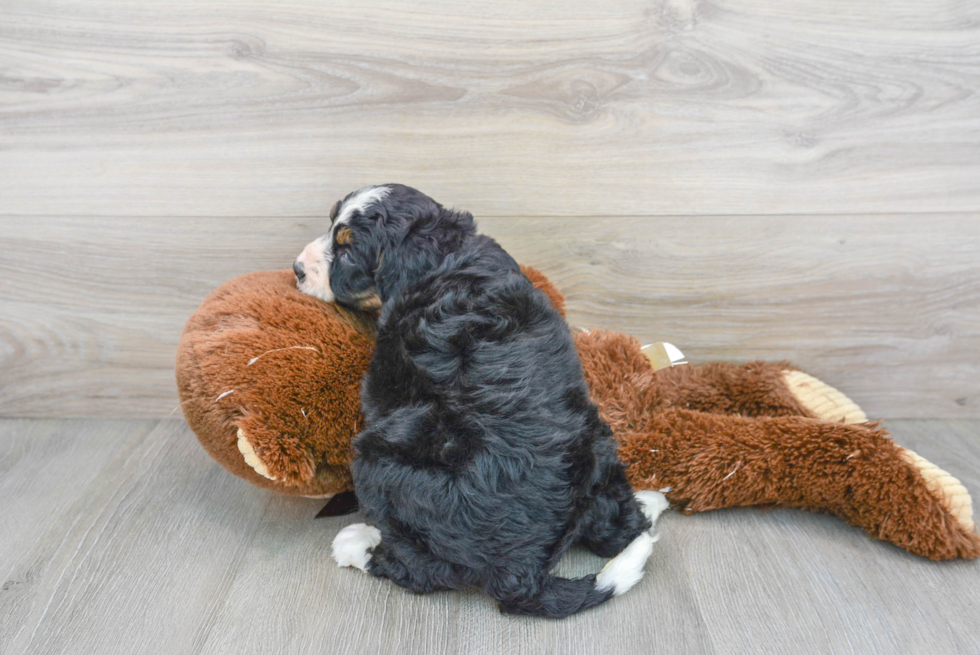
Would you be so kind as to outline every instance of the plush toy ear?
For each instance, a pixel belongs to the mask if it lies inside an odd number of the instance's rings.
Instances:
[[[351,312],[298,292],[291,270],[251,273],[225,283],[209,295],[187,323],[178,347],[176,374],[184,417],[208,453],[229,471],[258,486],[283,494],[322,497],[353,489],[348,465],[353,455],[351,441],[360,428],[359,385],[373,352],[374,325],[369,315]]]
[[[521,270],[530,280],[534,286],[547,295],[558,312],[564,317],[565,315],[565,299],[563,295],[540,270],[529,266],[522,265]]]

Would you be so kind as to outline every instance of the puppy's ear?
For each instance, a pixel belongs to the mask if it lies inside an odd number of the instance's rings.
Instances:
[[[474,234],[476,230],[476,222],[472,214],[466,211],[458,211],[454,213],[456,217],[456,221],[461,230],[468,234]]]
[[[342,203],[339,199],[333,206],[329,213],[329,217],[332,223],[336,218],[337,214]]]

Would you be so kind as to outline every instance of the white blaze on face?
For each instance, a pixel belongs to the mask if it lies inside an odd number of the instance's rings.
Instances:
[[[331,303],[335,299],[330,287],[329,268],[333,258],[334,235],[338,228],[348,222],[358,211],[363,212],[372,204],[384,200],[390,192],[390,188],[385,186],[362,188],[342,204],[332,225],[329,233],[309,243],[295,260],[302,265],[305,275],[303,281],[298,283],[298,289],[302,292]]]
[[[333,224],[331,232],[335,231],[337,227],[346,223],[358,211],[363,212],[372,204],[383,201],[388,195],[391,187],[383,186],[376,187],[368,187],[358,191],[342,205]]]

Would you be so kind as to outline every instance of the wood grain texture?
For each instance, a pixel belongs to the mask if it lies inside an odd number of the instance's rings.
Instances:
[[[0,595],[0,634],[5,636],[0,645],[21,634],[28,626],[19,620],[28,610],[33,594],[27,592],[40,577],[48,574],[51,561],[51,534],[59,535],[77,519],[75,512],[80,490],[85,489],[95,481],[119,449],[134,441],[138,442],[151,432],[153,421],[110,421],[88,422],[54,421],[7,421],[0,422],[0,496],[3,500],[0,512],[0,577],[3,591]],[[33,561],[26,567],[19,559],[28,551],[37,548]]]
[[[560,653],[572,655],[645,655],[649,653],[954,653],[977,654],[980,635],[975,609],[980,602],[980,563],[968,562],[933,563],[866,536],[833,517],[790,510],[729,510],[689,516],[666,512],[646,577],[626,595],[561,622],[500,615],[488,597],[476,592],[449,592],[417,597],[388,582],[333,565],[328,544],[343,525],[364,519],[358,516],[314,520],[321,501],[271,496],[224,472],[206,456],[183,421],[19,420],[0,419],[0,527],[0,560],[6,570],[0,598],[0,653],[332,653],[340,655],[397,651],[406,655]],[[975,494],[980,487],[980,420],[920,420],[890,422],[896,439],[960,478]],[[603,560],[576,549],[560,563],[558,573],[572,577],[599,570]]]
[[[715,360],[788,359],[853,397],[871,417],[980,417],[980,215],[941,215],[825,217],[491,218],[481,220],[481,230],[496,237],[519,261],[541,267],[569,298],[569,320],[577,326],[624,331],[646,341],[672,341],[695,363]],[[226,279],[251,270],[287,267],[305,243],[319,234],[326,222],[312,219],[157,218],[140,220],[72,217],[0,219],[0,355],[0,416],[167,417],[178,407],[172,365],[182,326],[207,293]]]
[[[404,181],[485,216],[606,216],[975,211],[980,209],[980,8],[972,0],[835,0],[823,3],[671,0],[467,3],[367,0],[356,3],[158,0],[136,3],[118,1],[13,0],[0,7],[0,210],[7,215],[318,216],[334,197],[369,183]]]
[[[58,507],[47,500],[55,491],[75,497],[69,508],[47,523],[47,530],[28,543],[0,554],[12,586],[0,595],[0,653],[189,652],[196,634],[192,628],[215,612],[269,497],[227,474],[205,456],[182,421],[146,422],[139,426],[103,421],[46,423],[41,428],[59,433],[44,443],[48,454],[57,463],[60,449],[70,450],[87,441],[83,432],[113,431],[117,443],[100,442],[109,461],[92,478],[90,470],[61,465],[56,481],[42,475],[49,463],[45,461],[24,462],[21,476],[35,475],[31,482],[7,493],[3,511],[5,518],[11,501],[42,516]],[[33,435],[20,429],[22,423],[0,423],[0,443],[22,447]]]
[[[861,530],[846,527],[834,517],[789,510],[726,510],[677,519],[677,537],[687,544],[685,567],[715,645],[729,652],[796,653],[803,643],[814,653],[980,653],[980,625],[974,619],[980,596],[980,565],[974,560],[938,564],[912,556],[893,546],[869,539]],[[975,497],[980,486],[978,437],[980,425],[977,421],[892,421],[888,425],[897,443],[911,448],[959,478]]]
[[[643,594],[623,596],[594,610],[560,622],[501,615],[491,598],[475,591],[414,595],[390,583],[351,569],[338,569],[329,556],[329,543],[341,526],[364,520],[361,515],[326,520],[310,521],[319,505],[281,498],[271,504],[220,615],[211,624],[202,653],[245,652],[280,653],[425,653],[431,655],[462,653],[481,655],[525,652],[619,654],[646,652],[641,646],[657,644],[665,652],[714,653],[684,573],[678,550],[667,545],[657,546],[650,561]],[[574,578],[601,570],[605,561],[577,548],[559,565],[558,574]],[[269,580],[290,581],[286,584],[269,585]],[[306,608],[301,611],[282,611],[285,607]]]

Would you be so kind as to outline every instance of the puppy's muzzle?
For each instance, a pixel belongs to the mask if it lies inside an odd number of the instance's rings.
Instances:
[[[327,302],[334,302],[334,296],[330,288],[329,277],[329,268],[332,257],[329,247],[329,235],[326,235],[309,243],[295,260],[293,266],[293,271],[296,276],[297,288],[302,292]]]

